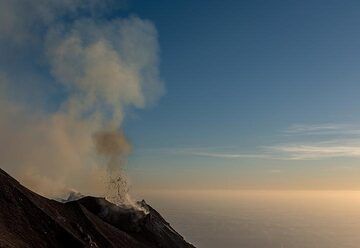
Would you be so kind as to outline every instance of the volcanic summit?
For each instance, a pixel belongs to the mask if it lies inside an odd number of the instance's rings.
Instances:
[[[76,200],[65,202],[60,202],[42,197],[23,186],[0,168],[0,247],[13,248],[22,247],[26,248],[58,247],[100,247],[139,248],[190,248],[195,247],[183,239],[165,220],[161,215],[144,201],[139,203],[145,211],[118,206],[109,202],[103,198],[86,196]]]

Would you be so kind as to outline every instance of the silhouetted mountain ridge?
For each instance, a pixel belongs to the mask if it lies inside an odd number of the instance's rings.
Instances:
[[[96,247],[153,248],[157,247],[168,248],[190,248],[195,247],[188,243],[162,218],[160,214],[144,201],[139,204],[148,211],[148,215],[139,210],[119,207],[101,198],[87,196],[80,199],[64,203],[48,199],[33,192],[23,186],[5,172],[0,169],[0,247]]]

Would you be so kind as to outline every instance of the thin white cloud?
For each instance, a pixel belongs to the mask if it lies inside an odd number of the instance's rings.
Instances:
[[[292,125],[284,131],[288,135],[290,135],[295,140],[292,142],[265,147],[264,149],[274,157],[281,159],[292,160],[314,160],[332,158],[360,158],[360,126],[358,125],[342,123],[324,123],[322,124],[296,124]],[[299,141],[299,135],[305,136]],[[311,136],[311,139],[305,138]]]
[[[309,141],[307,140],[285,143],[259,147],[253,152],[248,153],[236,152],[237,153],[226,152],[190,150],[186,152],[189,154],[198,156],[231,159],[239,159],[243,158],[254,159],[289,160],[316,160],[332,158],[360,158],[360,139],[354,137],[350,138],[334,139]]]
[[[360,158],[360,142],[351,144],[346,139],[335,144],[332,142],[302,143],[289,143],[271,146],[261,147],[252,153],[233,153],[227,152],[199,151],[193,151],[189,149],[181,150],[172,149],[168,150],[158,150],[158,152],[163,153],[177,155],[186,155],[224,159],[260,159],[283,160],[317,160],[331,158]]]
[[[327,123],[325,124],[300,124],[292,125],[284,131],[290,137],[290,141],[285,143],[279,143],[267,146],[259,146],[251,151],[245,151],[233,146],[199,147],[165,148],[152,149],[149,151],[152,155],[155,152],[177,155],[207,157],[223,159],[251,159],[286,160],[317,160],[333,158],[360,158],[360,125],[347,124]]]
[[[342,123],[325,123],[323,124],[294,124],[292,125],[283,132],[290,135],[360,135],[360,126],[358,125],[354,125]]]
[[[349,158],[360,158],[360,141],[352,139],[345,139],[341,140],[337,140],[318,142],[303,142],[271,146],[267,147],[268,151],[276,157],[292,160],[311,160],[318,159],[346,157]]]

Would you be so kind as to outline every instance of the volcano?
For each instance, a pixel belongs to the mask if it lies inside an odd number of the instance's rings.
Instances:
[[[93,247],[148,248],[193,248],[194,246],[185,241],[156,210],[143,201],[139,203],[144,211],[114,205],[103,198],[86,196],[79,199],[66,202],[61,202],[45,198],[35,193],[23,186],[0,168],[0,247],[6,247],[10,248],[17,247],[25,248],[30,247],[38,248],[47,247]]]

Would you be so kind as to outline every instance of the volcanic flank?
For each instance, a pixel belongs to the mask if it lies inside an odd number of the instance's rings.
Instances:
[[[48,199],[33,192],[23,186],[0,168],[0,247],[34,247],[38,248],[45,247],[119,247],[130,248],[137,247],[144,248],[148,247],[177,248],[186,247],[190,248],[195,246],[188,243],[162,218],[160,214],[144,201],[139,203],[144,211],[118,206],[101,198],[87,196],[80,199],[63,203]]]

